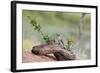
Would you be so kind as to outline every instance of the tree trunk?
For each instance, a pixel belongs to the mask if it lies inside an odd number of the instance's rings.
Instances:
[[[78,46],[79,50],[78,48],[78,54],[80,54],[81,50],[82,37],[83,33],[83,25],[84,17],[86,14],[85,13],[81,13],[80,16],[80,18],[78,28],[78,33],[79,31],[78,36]]]
[[[66,49],[61,48],[51,44],[44,44],[46,45],[42,45],[34,46],[32,49],[32,53],[36,54],[37,55],[41,55],[54,54],[54,55],[58,61],[71,60],[75,60],[75,54],[73,54],[73,52],[65,50]]]
[[[83,23],[83,19],[85,15],[85,13],[81,13],[80,15],[80,19],[78,28],[79,30],[79,34],[78,39],[81,40],[82,35]]]

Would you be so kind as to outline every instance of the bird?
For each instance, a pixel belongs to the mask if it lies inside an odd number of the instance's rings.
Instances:
[[[64,43],[62,38],[60,34],[56,33],[57,39],[56,37],[58,45],[62,48],[64,48]]]

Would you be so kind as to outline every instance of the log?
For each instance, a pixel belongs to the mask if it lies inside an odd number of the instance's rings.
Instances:
[[[34,46],[31,51],[33,53],[37,55],[42,55],[53,54],[56,58],[58,61],[72,60],[75,60],[75,54],[72,52],[65,49],[61,48],[58,46],[57,46],[50,44],[46,44],[42,45]]]
[[[34,54],[29,51],[27,51],[23,50],[22,57],[22,63],[27,63],[40,62],[47,62],[56,61],[58,60],[54,57],[56,56],[51,55],[47,54],[49,55],[38,55]]]

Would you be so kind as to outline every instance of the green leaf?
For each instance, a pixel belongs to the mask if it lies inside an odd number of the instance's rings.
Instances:
[[[44,39],[46,43],[50,43],[50,37],[48,35],[44,35],[46,36],[43,36],[43,40]]]
[[[33,24],[31,25],[36,26],[37,23],[36,20],[31,20],[30,24]]]
[[[37,25],[38,29],[36,30],[40,31],[41,27],[40,25]]]
[[[36,26],[33,28],[36,30],[39,28]]]

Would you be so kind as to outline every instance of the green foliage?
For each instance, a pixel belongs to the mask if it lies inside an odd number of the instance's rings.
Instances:
[[[64,46],[64,48],[70,50],[74,44],[75,42],[75,41],[74,37],[69,37],[67,40],[67,42]]]
[[[30,25],[31,23],[34,28],[34,30],[36,30],[42,34],[40,35],[42,35],[44,40],[45,40],[46,43],[50,43],[50,37],[48,35],[44,34],[43,33],[41,30],[41,26],[38,24],[36,20],[32,19],[31,18]],[[28,16],[29,20],[31,17]]]
[[[35,30],[40,31],[41,28],[40,25],[36,25],[34,28]]]
[[[31,23],[34,28],[34,30],[37,30],[39,32],[41,30],[41,26],[37,24],[36,20],[31,20],[30,23],[30,25]]]
[[[75,39],[73,37],[69,37],[71,38],[68,38],[67,45],[68,43],[68,48],[71,48],[74,43],[75,43]]]
[[[43,38],[45,41],[45,42],[49,44],[50,42],[50,37],[48,35],[44,35]]]
[[[36,20],[31,20],[30,24],[32,24],[34,26],[38,25],[37,24]]]

